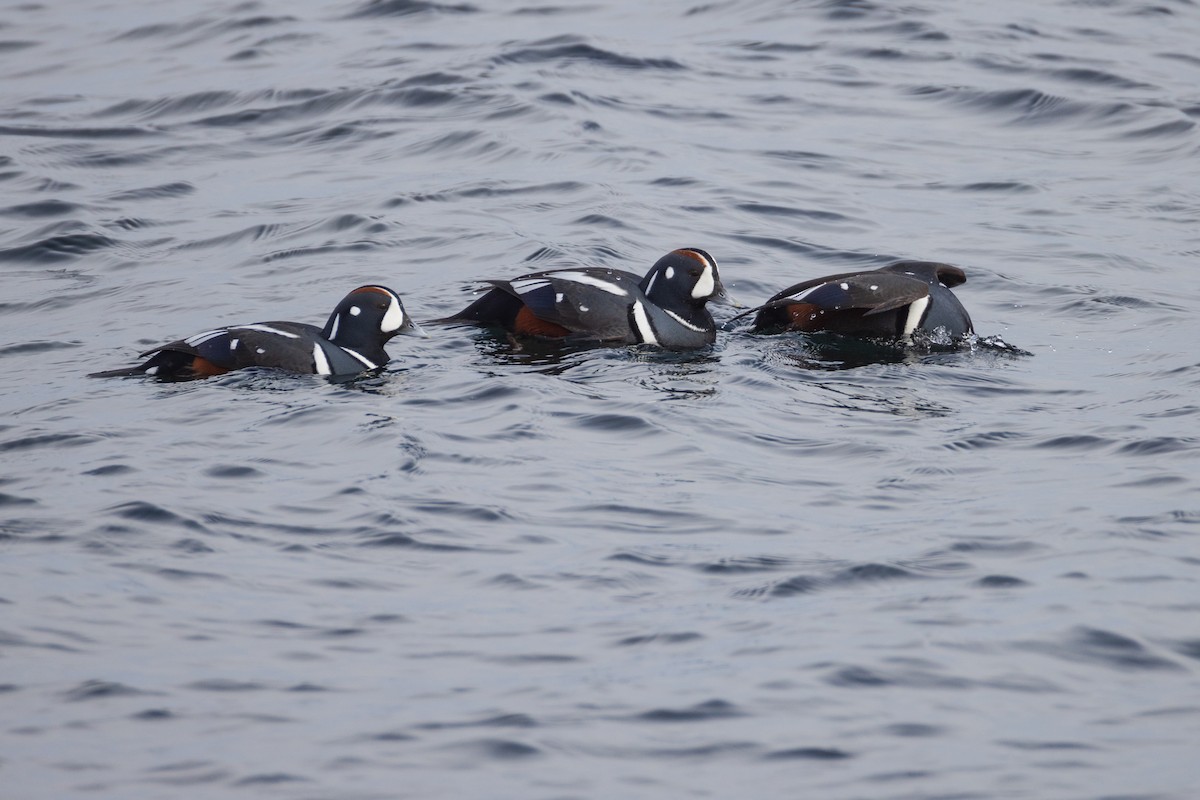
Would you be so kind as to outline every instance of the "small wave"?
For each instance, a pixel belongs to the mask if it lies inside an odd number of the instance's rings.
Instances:
[[[1104,122],[1125,122],[1136,109],[1132,104],[1118,101],[1096,102],[1073,100],[1034,89],[982,90],[963,87],[921,86],[908,90],[911,95],[929,98],[987,112],[1002,113],[1009,116],[1011,123],[1028,125],[1051,124],[1069,121]]]
[[[90,444],[97,440],[95,436],[81,434],[34,434],[0,442],[0,453],[12,452],[50,447],[72,447]]]
[[[852,758],[853,754],[838,748],[812,747],[800,747],[771,751],[762,757],[769,760],[801,760],[834,761]]]
[[[692,722],[741,717],[747,715],[734,704],[720,699],[714,699],[683,708],[659,708],[637,714],[635,718],[642,721],[659,722]]]
[[[232,785],[238,787],[250,786],[277,785],[286,783],[309,782],[311,779],[288,773],[262,773],[248,776],[234,781]]]
[[[987,575],[975,580],[974,585],[981,588],[998,589],[1004,589],[1028,586],[1028,582],[1014,576],[1002,575]]]
[[[640,646],[650,644],[664,644],[669,645],[680,644],[697,641],[706,638],[703,634],[689,631],[677,633],[658,633],[626,637],[616,642],[618,646],[626,647],[631,646]]]
[[[108,196],[108,200],[119,203],[129,201],[162,199],[182,196],[196,192],[194,184],[183,181],[178,181],[159,185],[117,192]]]
[[[1123,455],[1135,455],[1139,456],[1152,455],[1158,455],[1182,452],[1195,451],[1200,440],[1189,437],[1154,437],[1130,442],[1122,446],[1117,452]]]
[[[1046,73],[1053,77],[1075,82],[1105,87],[1134,90],[1156,88],[1148,84],[1128,79],[1110,72],[1089,68],[1065,68],[1050,70]]]
[[[4,346],[0,346],[0,357],[12,355],[42,353],[65,349],[73,349],[82,345],[78,342],[44,341],[33,341]]]
[[[0,125],[0,135],[24,136],[54,138],[87,139],[127,139],[160,136],[161,132],[154,129],[136,126],[104,127],[49,127]]]
[[[0,208],[0,216],[19,217],[33,219],[49,217],[64,216],[77,213],[84,208],[77,204],[55,199],[11,206],[4,208]]]
[[[812,221],[825,222],[841,222],[856,221],[846,215],[820,209],[808,209],[774,205],[762,203],[741,203],[734,206],[739,210],[767,216],[799,218]]]
[[[1131,131],[1122,134],[1123,139],[1154,139],[1185,136],[1189,136],[1197,125],[1190,120],[1177,120]]]
[[[650,58],[641,58],[623,55],[582,42],[575,37],[558,37],[529,45],[496,57],[494,62],[521,64],[551,62],[588,62],[602,66],[623,69],[683,70],[685,65],[672,59]]]
[[[536,747],[522,742],[506,739],[483,739],[470,742],[453,745],[453,749],[466,750],[476,757],[504,761],[521,760],[542,755],[542,751]]]
[[[456,4],[447,4],[432,2],[428,0],[370,0],[348,14],[346,18],[396,17],[423,14],[468,14],[478,12],[478,7],[466,3]]]
[[[142,690],[117,682],[100,680],[89,680],[65,692],[64,697],[67,701],[76,702],[119,697],[142,696],[155,693]]]
[[[982,450],[1005,445],[1011,442],[1019,442],[1028,438],[1026,434],[1009,431],[993,431],[974,434],[942,446],[948,449],[955,450]]]
[[[1175,662],[1154,653],[1147,647],[1133,638],[1107,630],[1080,626],[1069,632],[1061,641],[1049,642],[1029,642],[1018,645],[1023,649],[1057,657],[1065,660],[1091,663],[1124,671],[1177,671],[1183,668]]]

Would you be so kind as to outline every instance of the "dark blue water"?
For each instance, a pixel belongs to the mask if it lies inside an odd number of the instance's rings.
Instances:
[[[1194,798],[1200,730],[1200,281],[1200,9],[1190,0],[891,4],[859,0],[577,3],[364,1],[150,3],[120,0],[0,6],[0,793],[5,797],[555,798],[804,797],[839,798]],[[139,349],[218,325],[279,318],[319,324],[346,290],[369,281],[396,287],[419,322],[453,313],[474,297],[475,279],[580,263],[639,271],[680,245],[711,251],[733,296],[749,305],[798,280],[904,257],[954,262],[969,274],[958,290],[983,340],[963,349],[846,353],[809,338],[723,331],[711,351],[517,348],[477,330],[440,328],[430,340],[397,339],[385,374],[347,384],[251,371],[191,384],[86,379],[86,372],[127,364]]]

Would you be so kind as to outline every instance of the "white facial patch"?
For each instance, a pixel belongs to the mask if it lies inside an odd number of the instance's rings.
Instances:
[[[691,294],[691,297],[698,300],[710,297],[714,294],[715,288],[715,282],[712,265],[706,262],[702,273],[698,279],[696,284]]]
[[[674,267],[668,266],[665,271],[665,278],[668,280],[672,280],[675,274]]]
[[[644,307],[640,301],[635,301],[632,310],[635,326],[642,342],[649,344],[658,344],[653,328],[649,320]]]
[[[332,371],[327,357],[319,343],[313,346],[313,354],[314,370],[316,374],[325,375],[329,375]]]
[[[397,298],[392,295],[388,309],[381,322],[380,329],[382,333],[390,333],[396,331],[404,324],[405,318],[401,304]]]
[[[623,297],[628,296],[628,292],[619,285],[600,279],[586,273],[570,270],[553,273],[555,279],[573,282],[594,287],[611,294]]]
[[[241,340],[237,338],[231,339],[229,349],[232,351],[236,350],[237,347],[240,341]]]
[[[919,326],[925,311],[931,299],[927,296],[919,299],[910,304],[908,314],[905,323],[903,334],[905,336],[910,336]]]
[[[246,330],[257,331],[294,339],[300,338],[299,335],[281,330],[262,324],[251,324],[238,326],[229,330]]]
[[[357,306],[352,306],[349,310],[350,316],[357,316],[361,314],[361,308]]]

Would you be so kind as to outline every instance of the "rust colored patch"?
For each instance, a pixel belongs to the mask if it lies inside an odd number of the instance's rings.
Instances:
[[[532,311],[526,306],[522,306],[514,318],[513,325],[514,332],[522,334],[559,338],[567,336],[572,332],[568,329],[555,323],[544,320],[534,315]]]
[[[709,261],[702,255],[694,250],[682,248],[675,251],[674,252],[680,255],[694,259],[706,267],[709,266]]]
[[[364,286],[353,291],[352,294],[371,292],[382,294],[390,298],[392,296],[390,292],[380,287],[374,286]]]
[[[212,362],[197,355],[193,360],[190,368],[192,373],[199,377],[208,377],[225,374],[231,370],[229,370],[218,366]]]
[[[793,303],[786,306],[786,310],[789,318],[789,328],[804,331],[815,331],[822,330],[824,326],[824,313],[819,306],[807,303]]]

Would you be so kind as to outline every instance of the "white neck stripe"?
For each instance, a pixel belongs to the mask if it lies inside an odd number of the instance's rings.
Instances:
[[[705,328],[694,325],[669,309],[662,308],[663,311],[683,326],[693,331],[703,333],[705,332]]]
[[[369,369],[375,369],[378,365],[374,363],[359,353],[349,348],[341,347],[343,348],[339,348],[365,365]]]

